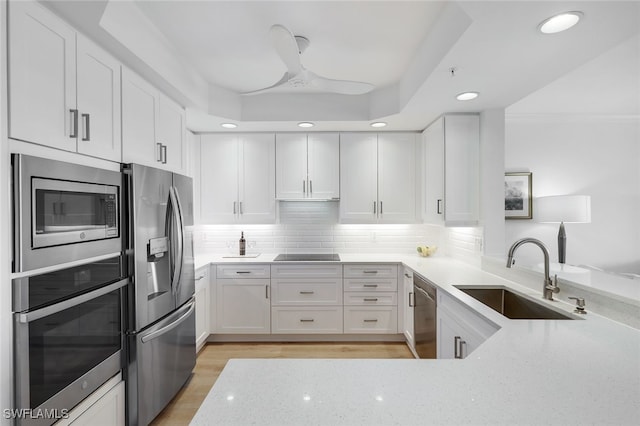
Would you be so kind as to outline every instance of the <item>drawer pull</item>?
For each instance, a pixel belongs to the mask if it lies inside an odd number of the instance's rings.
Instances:
[[[300,319],[300,322],[314,322],[314,319]]]
[[[364,298],[363,300],[366,302],[377,302],[378,300],[378,298]]]
[[[368,274],[376,274],[379,272],[376,270],[364,270],[363,273]]]
[[[314,293],[314,291],[300,291],[299,293],[303,295],[315,294]]]
[[[363,287],[370,288],[376,288],[379,286],[376,284],[363,284]]]
[[[202,275],[196,278],[195,277],[195,281],[198,281],[204,278],[204,275]]]
[[[364,319],[363,321],[366,323],[367,322],[378,322],[378,319]]]
[[[249,274],[252,272],[250,271],[236,271],[236,274]]]
[[[412,278],[412,276],[407,273],[404,273],[404,276],[407,278]]]

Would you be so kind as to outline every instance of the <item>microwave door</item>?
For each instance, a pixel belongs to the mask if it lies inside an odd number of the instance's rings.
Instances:
[[[175,306],[174,298],[171,286],[170,249],[170,237],[167,233],[167,210],[170,205],[171,174],[161,170],[134,164],[131,168],[128,179],[131,190],[130,196],[133,207],[131,211],[130,224],[133,239],[135,290],[135,313],[135,329],[139,331],[172,311]]]

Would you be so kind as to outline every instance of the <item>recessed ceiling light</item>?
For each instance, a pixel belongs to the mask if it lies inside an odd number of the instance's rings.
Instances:
[[[381,128],[387,126],[387,123],[385,122],[374,122],[369,125],[372,127],[377,128]]]
[[[474,99],[478,97],[480,93],[476,92],[464,92],[457,95],[456,94],[456,99],[462,101],[466,101]]]
[[[547,19],[540,24],[538,28],[542,33],[547,34],[552,34],[564,31],[572,27],[577,24],[583,15],[583,13],[578,11],[571,11],[569,12],[561,13]]]
[[[237,124],[233,123],[223,123],[222,122],[221,127],[229,129],[232,129],[237,128]]]
[[[302,122],[298,123],[298,126],[302,128],[309,128],[314,126],[314,123],[310,122]]]

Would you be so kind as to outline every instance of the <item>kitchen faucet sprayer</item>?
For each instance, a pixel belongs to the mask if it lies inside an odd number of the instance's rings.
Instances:
[[[531,243],[538,246],[542,250],[544,258],[544,273],[543,294],[543,298],[553,301],[553,293],[559,293],[559,288],[557,285],[557,275],[554,276],[554,280],[551,280],[549,273],[550,268],[549,265],[549,252],[545,245],[539,240],[532,238],[523,238],[513,243],[508,252],[507,268],[511,268],[515,261],[513,258],[516,250],[522,245],[526,243]]]

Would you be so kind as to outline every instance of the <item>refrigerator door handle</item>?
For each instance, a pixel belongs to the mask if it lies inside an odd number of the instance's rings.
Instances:
[[[180,259],[180,266],[176,291],[176,295],[179,291],[181,286],[182,278],[182,267],[184,264],[184,255],[185,233],[183,209],[182,205],[177,188],[174,186],[174,191],[175,199],[177,207],[177,213],[179,220],[180,225],[179,230],[179,237]]]
[[[172,246],[177,243],[177,254],[172,260],[174,264],[173,267],[173,275],[171,285],[172,291],[175,296],[178,292],[178,288],[180,277],[182,272],[183,252],[183,233],[181,216],[175,187],[171,186],[169,189],[169,197],[171,208],[171,214],[172,218],[169,219],[169,229],[173,232],[173,226],[171,223],[171,219],[175,220],[177,236],[177,239],[172,238],[172,232],[169,232],[169,236]]]
[[[195,308],[195,300],[192,298],[181,310],[186,310],[186,312],[181,315],[174,321],[164,326],[157,330],[153,331],[148,334],[144,335],[140,338],[142,343],[146,343],[167,333],[175,328],[183,322],[194,312]]]

